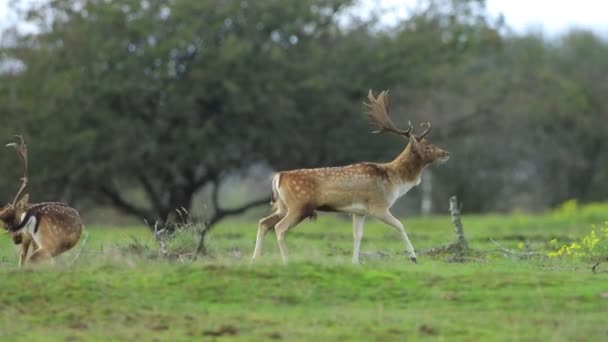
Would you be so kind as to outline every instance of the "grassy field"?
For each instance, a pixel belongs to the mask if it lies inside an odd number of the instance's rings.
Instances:
[[[263,257],[253,267],[248,264],[256,233],[255,222],[225,221],[211,233],[208,240],[209,256],[192,263],[162,261],[152,257],[155,245],[145,227],[90,227],[88,241],[76,263],[70,266],[78,248],[61,257],[55,266],[16,271],[17,254],[5,235],[0,243],[2,290],[0,294],[0,340],[12,341],[143,340],[181,341],[186,340],[383,340],[524,340],[587,341],[608,339],[608,265],[595,274],[590,271],[592,260],[548,257],[521,258],[505,255],[489,242],[489,237],[514,250],[551,251],[551,239],[566,243],[588,232],[592,224],[601,224],[608,219],[608,210],[566,210],[541,216],[464,216],[465,234],[473,250],[463,262],[451,262],[449,256],[419,256],[419,264],[409,263],[397,232],[377,222],[368,221],[362,245],[363,259],[360,266],[350,265],[352,237],[350,221],[324,215],[315,223],[304,223],[288,234],[287,241],[290,251],[290,265],[282,267],[274,233],[267,235]],[[450,218],[444,217],[403,219],[414,246],[420,251],[449,242],[454,238]],[[142,245],[149,245],[149,252],[135,253]]]

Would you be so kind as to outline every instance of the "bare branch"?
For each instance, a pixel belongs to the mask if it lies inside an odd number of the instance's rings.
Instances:
[[[155,240],[159,246],[159,253],[163,256],[167,256],[166,241],[163,237],[162,235],[166,232],[166,228],[159,229],[159,223],[160,222],[156,221],[154,227],[154,238]]]
[[[235,208],[227,209],[222,209],[216,210],[216,212],[209,222],[210,227],[215,224],[226,217],[226,216],[242,214],[252,208],[262,205],[268,204],[270,199],[266,197],[260,199],[254,200],[243,205]]]
[[[114,206],[125,213],[139,217],[148,219],[153,216],[151,212],[145,209],[136,206],[130,203],[121,196],[119,192],[106,186],[101,186],[99,189],[100,193],[108,199],[112,204]]]
[[[203,222],[201,227],[198,231],[199,234],[197,242],[191,261],[195,261],[199,254],[205,254],[205,241],[206,235],[209,230],[210,226],[207,222]]]
[[[528,256],[532,256],[541,255],[544,253],[538,252],[519,252],[511,250],[508,249],[497,242],[492,238],[488,239],[501,250],[506,253],[513,255],[525,257]]]

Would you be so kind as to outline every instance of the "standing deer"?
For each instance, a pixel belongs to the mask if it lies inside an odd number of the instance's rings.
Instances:
[[[35,249],[29,260],[35,262],[45,259],[50,259],[70,249],[79,241],[82,229],[81,220],[77,211],[64,203],[52,202],[33,204],[28,204],[29,196],[26,192],[28,185],[28,169],[27,148],[21,136],[16,136],[20,139],[20,144],[12,143],[5,146],[14,147],[23,165],[24,173],[21,186],[12,202],[0,210],[0,221],[11,235],[14,243],[20,246],[19,268],[24,267],[30,245],[33,244]]]
[[[373,124],[377,125],[379,129],[373,133],[389,132],[408,138],[409,142],[401,154],[391,162],[382,164],[374,163],[362,163],[339,167],[294,170],[276,173],[272,181],[273,205],[274,213],[260,220],[252,262],[261,255],[264,235],[274,227],[283,262],[287,262],[288,254],[285,238],[286,232],[308,217],[314,218],[317,211],[342,212],[352,214],[354,243],[352,262],[358,264],[360,244],[363,232],[364,221],[367,215],[373,216],[399,231],[412,261],[416,263],[416,254],[401,222],[389,212],[395,201],[421,182],[421,174],[425,167],[436,161],[443,162],[449,160],[449,153],[434,145],[425,139],[431,128],[430,122],[420,124],[426,129],[419,135],[413,134],[411,123],[406,131],[399,128],[390,120],[388,91],[382,91],[376,99],[370,90],[368,96],[368,115]]]

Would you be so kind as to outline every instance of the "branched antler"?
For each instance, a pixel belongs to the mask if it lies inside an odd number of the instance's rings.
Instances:
[[[368,95],[369,102],[364,104],[368,107],[368,116],[371,122],[377,126],[378,130],[372,132],[374,133],[391,132],[409,138],[412,130],[412,126],[409,122],[409,128],[405,130],[400,129],[394,124],[390,118],[389,109],[389,103],[388,90],[382,91],[375,99],[370,88]]]
[[[15,137],[19,139],[19,144],[15,143],[10,143],[5,146],[8,147],[13,147],[17,152],[18,156],[21,161],[23,165],[23,170],[24,174],[21,179],[22,183],[20,188],[12,203],[14,207],[23,197],[27,188],[28,184],[28,168],[27,147],[22,136],[16,135]]]
[[[417,137],[420,139],[424,138],[430,131],[431,130],[431,126],[430,122],[425,122],[421,124],[420,127],[424,127],[426,126],[425,130]]]

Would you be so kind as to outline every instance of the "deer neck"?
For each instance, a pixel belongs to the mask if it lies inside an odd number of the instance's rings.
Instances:
[[[395,159],[387,165],[391,171],[393,178],[396,183],[413,183],[419,184],[421,180],[421,175],[426,164],[419,154],[414,150],[412,149],[411,144],[408,144],[404,151]]]

